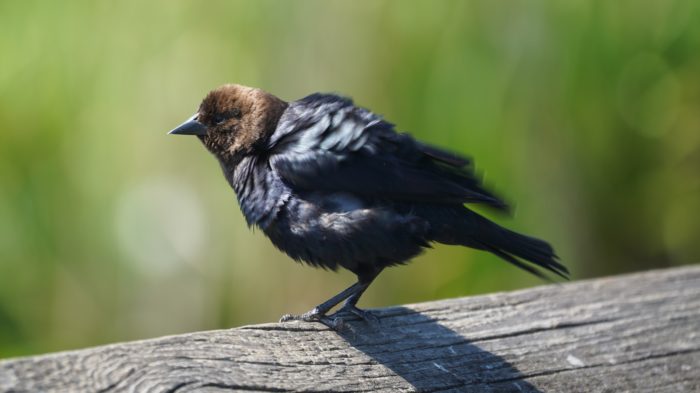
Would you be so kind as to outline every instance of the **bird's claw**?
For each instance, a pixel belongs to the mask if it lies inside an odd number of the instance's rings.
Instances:
[[[280,319],[280,323],[297,320],[296,321],[312,322],[316,322],[320,321],[325,318],[325,314],[320,312],[317,308],[312,309],[312,310],[300,315],[286,314],[281,317]]]
[[[348,327],[349,326],[346,326],[345,322],[342,318],[334,317],[327,317],[325,316],[320,319],[319,318],[319,322],[323,324],[329,328],[337,332],[340,332]]]
[[[320,313],[316,308],[306,313],[300,315],[286,314],[281,317],[279,322],[282,323],[290,321],[317,322],[321,323],[334,331],[340,332],[346,329],[352,330],[345,322],[343,318],[339,317],[337,312],[330,316]]]
[[[279,320],[280,323],[282,323],[294,320],[298,320],[298,318],[299,316],[291,314],[284,314]]]
[[[355,315],[365,322],[375,326],[380,324],[379,318],[369,311],[365,310],[359,308],[354,305],[349,304],[345,304],[345,305],[337,311],[334,315],[343,314],[343,313]]]

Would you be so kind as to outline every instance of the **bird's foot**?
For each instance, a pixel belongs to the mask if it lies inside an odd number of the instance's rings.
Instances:
[[[299,315],[286,314],[281,317],[279,322],[282,323],[290,321],[317,322],[319,322],[332,329],[338,331],[344,329],[344,323],[343,319],[333,316],[328,316],[324,313],[320,312],[319,308],[315,308],[303,314]]]
[[[352,304],[347,303],[331,316],[339,319],[338,315],[343,313],[348,314],[348,313],[356,316],[368,323],[375,326],[380,324],[379,318],[369,311],[361,309]]]
[[[325,313],[322,313],[317,307],[305,313],[300,315],[286,314],[280,318],[280,322],[296,321],[313,322],[321,321],[320,320],[325,317]]]

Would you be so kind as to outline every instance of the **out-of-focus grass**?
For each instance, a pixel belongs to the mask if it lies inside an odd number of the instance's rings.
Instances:
[[[166,334],[274,320],[284,313],[304,311],[351,282],[350,273],[333,274],[298,265],[274,249],[260,232],[249,232],[216,163],[194,139],[165,136],[165,132],[192,113],[207,90],[228,81],[262,87],[290,101],[316,91],[340,91],[422,139],[472,155],[488,184],[517,205],[515,219],[495,218],[511,227],[552,241],[575,279],[700,261],[700,42],[700,4],[696,1],[569,1],[565,2],[417,1],[270,1],[92,2],[0,1],[0,358]],[[364,306],[378,306],[526,287],[540,282],[489,255],[465,249],[438,246],[408,266],[384,272],[362,301]]]

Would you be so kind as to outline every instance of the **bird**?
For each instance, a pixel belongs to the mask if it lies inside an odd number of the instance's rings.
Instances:
[[[209,92],[201,102],[195,114],[168,133],[178,135],[195,135],[219,162],[225,178],[233,189],[248,226],[259,228],[277,248],[296,261],[334,271],[342,267],[357,275],[357,282],[302,315],[285,314],[279,321],[320,322],[332,328],[341,327],[346,315],[373,323],[380,322],[372,312],[357,307],[358,299],[386,267],[405,264],[434,243],[464,246],[489,252],[525,271],[546,279],[552,274],[568,280],[569,273],[548,242],[506,229],[474,211],[470,206],[476,204],[498,211],[510,212],[510,205],[484,187],[470,158],[417,140],[370,110],[355,105],[349,97],[328,93],[314,93],[295,101],[287,102],[261,89],[228,83]]]

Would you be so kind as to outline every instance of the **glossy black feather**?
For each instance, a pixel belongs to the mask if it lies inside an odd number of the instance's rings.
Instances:
[[[408,135],[396,133],[392,125],[367,110],[354,106],[350,100],[336,96],[316,94],[291,104],[280,120],[279,124],[270,141],[270,164],[285,182],[295,189],[304,190],[343,191],[370,198],[436,203],[481,203],[500,209],[508,209],[504,202],[483,188],[471,169],[469,160],[448,152],[417,142]]]

